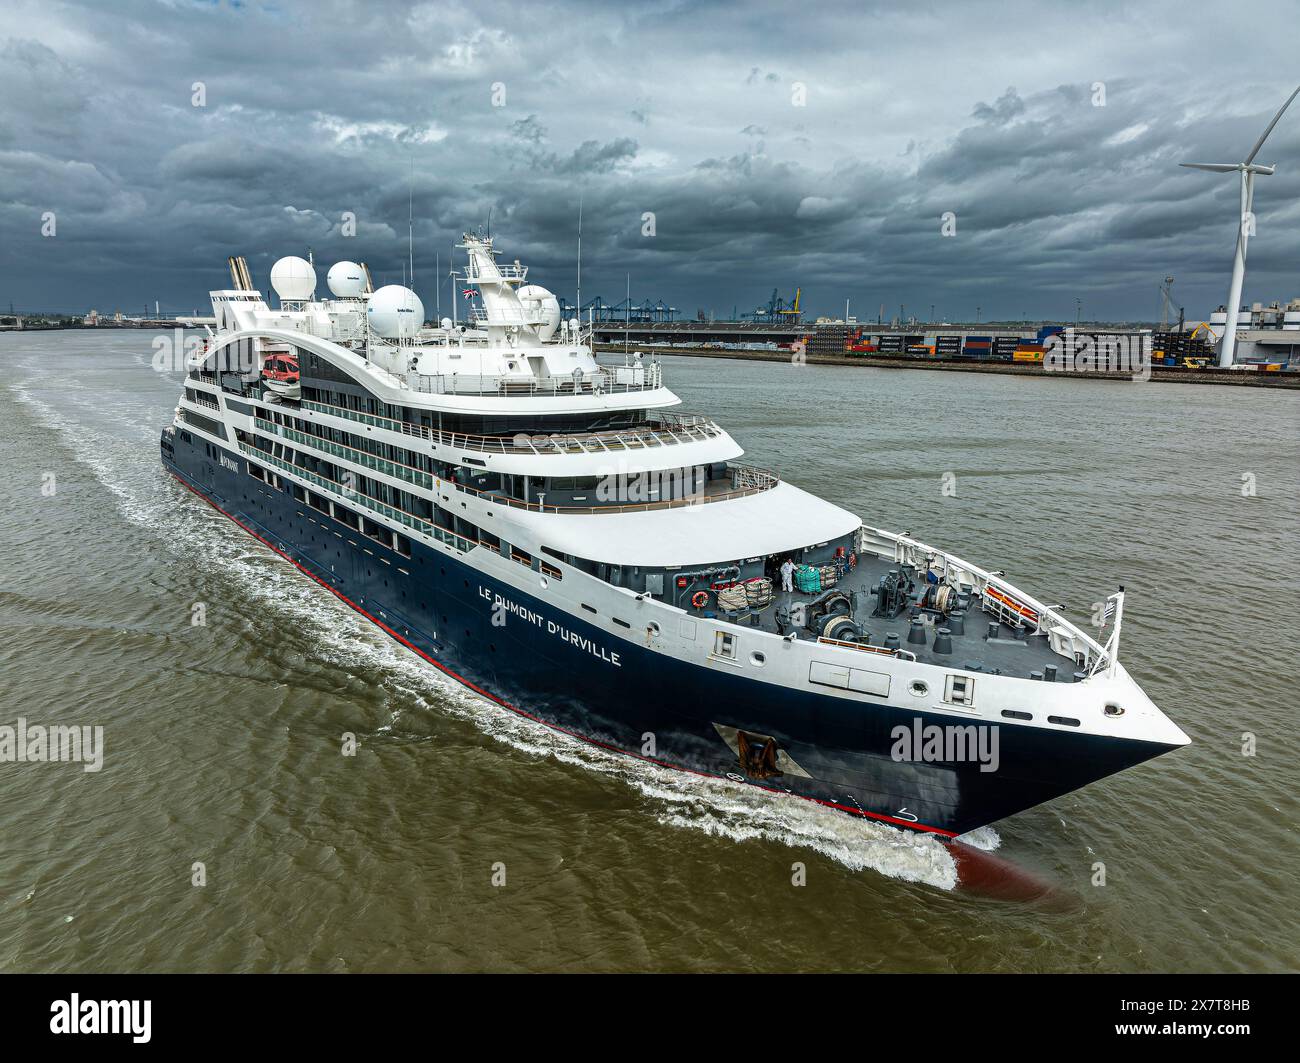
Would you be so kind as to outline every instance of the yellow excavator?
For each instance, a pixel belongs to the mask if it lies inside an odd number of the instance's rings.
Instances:
[[[1189,341],[1195,340],[1200,333],[1204,330],[1203,342],[1207,343],[1212,347],[1217,343],[1219,338],[1210,328],[1207,322],[1200,322],[1192,331],[1188,337]],[[1183,363],[1186,367],[1194,369],[1205,369],[1211,360],[1207,357],[1189,357],[1184,359]]]

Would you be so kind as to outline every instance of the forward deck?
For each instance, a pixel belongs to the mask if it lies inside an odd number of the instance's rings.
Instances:
[[[897,635],[899,648],[923,664],[1028,678],[1046,678],[1050,667],[1056,668],[1055,682],[1072,682],[1082,667],[1071,658],[1053,651],[1045,634],[1033,634],[1033,626],[1014,628],[983,608],[983,599],[973,593],[964,612],[964,633],[951,632],[952,653],[937,653],[934,648],[937,629],[947,627],[951,630],[951,617],[935,619],[934,614],[918,610],[914,600],[904,612],[893,618],[872,616],[877,600],[872,593],[883,575],[899,569],[898,562],[868,554],[859,556],[857,565],[836,584],[818,593],[776,591],[771,606],[742,613],[737,620],[776,634],[782,604],[793,612],[800,603],[806,609],[829,589],[855,594],[858,605],[853,618],[870,641],[871,650],[847,642],[840,644],[859,649],[866,655],[884,646],[889,635]],[[924,643],[907,641],[914,614],[923,619]],[[817,637],[802,627],[798,632],[801,640]],[[920,591],[925,577],[922,572],[916,580]],[[996,634],[990,638],[990,629],[996,624]]]

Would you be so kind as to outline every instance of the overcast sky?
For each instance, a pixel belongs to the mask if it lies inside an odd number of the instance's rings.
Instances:
[[[377,281],[401,281],[413,163],[415,286],[433,314],[436,252],[445,261],[459,233],[487,222],[505,254],[532,266],[531,278],[572,299],[578,203],[583,202],[583,297],[622,301],[629,272],[634,295],[728,316],[802,285],[808,310],[875,317],[879,308],[951,319],[1073,318],[1078,297],[1086,319],[1150,319],[1158,314],[1160,278],[1173,273],[1176,301],[1197,319],[1225,300],[1236,219],[1236,177],[1179,169],[1178,161],[1238,162],[1300,79],[1293,0],[1246,2],[829,3],[498,3],[257,2],[0,0],[0,306],[62,310],[206,307],[208,290],[229,285],[225,256],[244,253],[260,288],[275,258],[313,249],[320,273],[340,257],[368,262]],[[1277,175],[1259,178],[1245,300],[1270,302],[1300,295],[1300,101],[1276,128],[1258,161],[1279,164]],[[56,236],[41,236],[44,212],[55,213]],[[342,235],[344,212],[356,215],[356,236]],[[956,235],[941,235],[944,212],[955,214]]]

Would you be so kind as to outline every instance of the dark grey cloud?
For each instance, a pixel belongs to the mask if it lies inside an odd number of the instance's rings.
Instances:
[[[436,254],[444,265],[460,231],[488,222],[507,256],[527,260],[539,281],[572,298],[578,205],[583,205],[584,293],[620,300],[630,272],[635,296],[728,314],[800,285],[813,311],[875,313],[879,305],[955,317],[1072,316],[1076,297],[1094,315],[1127,319],[1156,313],[1158,280],[1172,272],[1177,298],[1195,318],[1224,299],[1236,214],[1234,179],[1179,169],[1178,161],[1233,161],[1243,155],[1298,77],[1288,37],[1259,28],[1289,24],[1290,5],[1270,0],[1241,4],[1231,23],[1207,3],[1015,2],[990,10],[958,1],[916,6],[825,3],[792,13],[788,4],[663,1],[633,7],[539,0],[522,20],[517,3],[261,2],[10,0],[0,28],[0,304],[65,309],[203,306],[208,289],[225,285],[225,256],[244,253],[261,284],[273,259],[311,247],[320,262],[345,257],[367,261],[381,279],[401,279],[409,203],[413,204],[417,287],[432,306]],[[1300,106],[1279,125],[1263,154],[1279,173],[1259,180],[1247,300],[1295,297],[1300,207]],[[40,237],[42,212],[56,212],[58,237]],[[1214,63],[1206,63],[1205,24],[1215,22]],[[956,236],[940,235],[945,212],[956,214]],[[194,82],[204,83],[206,106],[191,106]],[[345,211],[357,217],[356,236],[342,234]],[[654,213],[656,236],[642,236],[644,213]]]

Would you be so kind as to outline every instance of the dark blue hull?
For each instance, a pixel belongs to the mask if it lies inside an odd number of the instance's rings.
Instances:
[[[1164,752],[1169,746],[1015,727],[1000,727],[998,771],[985,772],[978,763],[902,762],[892,759],[893,729],[920,721],[945,726],[952,718],[799,691],[710,670],[653,651],[631,638],[622,639],[484,574],[455,555],[411,541],[410,558],[391,551],[359,534],[243,471],[244,458],[222,450],[224,461],[209,456],[199,436],[187,443],[180,432],[164,438],[163,465],[187,486],[436,667],[496,702],[577,738],[672,768],[739,780],[903,827],[950,837],[1021,811]],[[714,724],[772,738],[811,778],[791,773],[750,778]],[[503,627],[492,624],[492,600],[498,594],[535,615],[523,618],[509,614]]]

